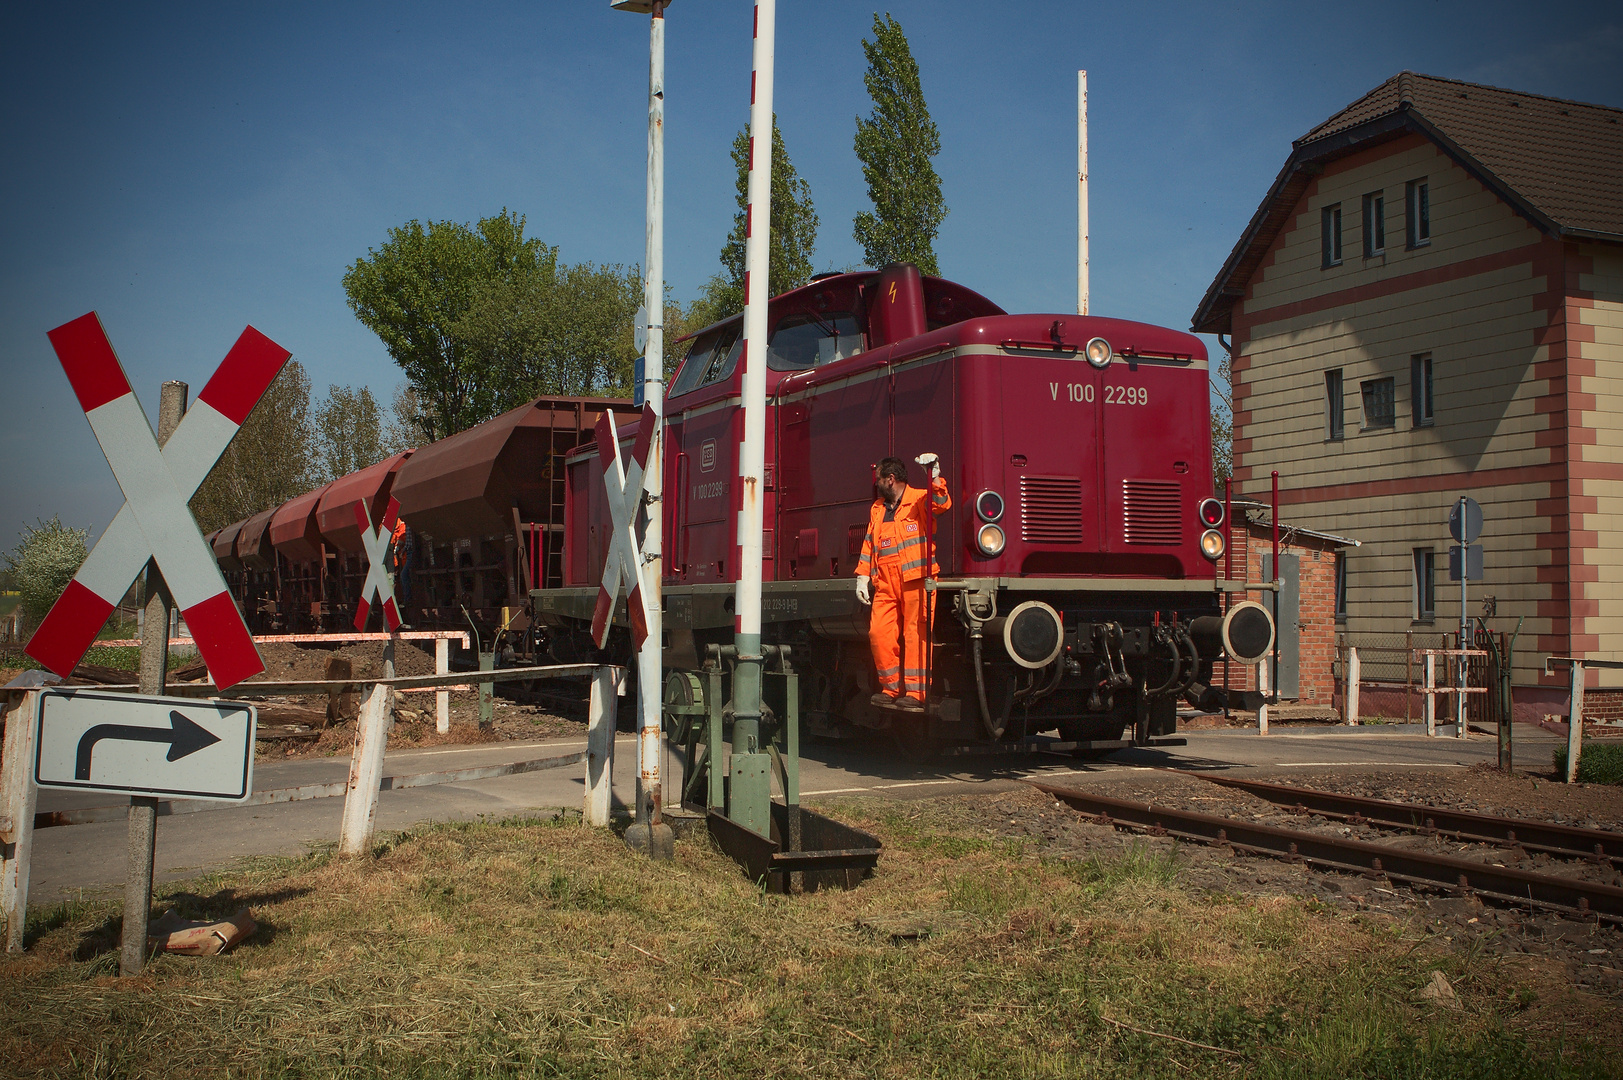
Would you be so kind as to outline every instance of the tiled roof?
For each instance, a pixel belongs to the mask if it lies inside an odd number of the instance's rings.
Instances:
[[[1623,110],[1405,72],[1393,77],[1296,141],[1298,147],[1399,111],[1410,110],[1562,230],[1623,236]]]
[[[1294,141],[1292,154],[1198,307],[1191,325],[1199,332],[1227,332],[1231,309],[1320,164],[1410,130],[1424,134],[1520,212],[1551,234],[1623,241],[1623,110],[1418,74],[1403,71]]]

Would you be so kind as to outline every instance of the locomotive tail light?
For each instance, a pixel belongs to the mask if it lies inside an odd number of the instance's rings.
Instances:
[[[979,528],[976,535],[976,544],[981,554],[987,557],[995,557],[1003,551],[1006,541],[1005,534],[999,525],[991,523],[984,523]]]
[[[1198,510],[1198,515],[1202,524],[1211,529],[1215,529],[1221,526],[1224,520],[1224,510],[1222,502],[1215,498],[1208,498],[1201,501]]]
[[[1200,544],[1203,555],[1210,560],[1215,561],[1223,555],[1225,550],[1225,542],[1222,534],[1214,529],[1207,529],[1200,538]]]
[[[976,498],[975,503],[976,514],[985,522],[991,523],[999,521],[1005,512],[1005,504],[1003,498],[997,492],[990,490],[982,491]]]
[[[1088,363],[1098,369],[1104,369],[1109,365],[1113,356],[1112,347],[1108,341],[1098,336],[1088,341],[1085,350]]]

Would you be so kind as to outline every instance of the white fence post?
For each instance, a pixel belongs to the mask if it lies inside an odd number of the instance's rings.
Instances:
[[[385,685],[374,685],[360,712],[347,787],[339,841],[339,853],[345,855],[361,855],[369,849],[373,834],[389,728],[393,722],[392,689]]]
[[[1347,686],[1347,724],[1351,726],[1359,723],[1359,700],[1361,676],[1361,664],[1357,648],[1349,646]]]
[[[1269,693],[1268,674],[1268,660],[1264,659],[1257,664],[1257,676],[1259,692],[1265,700]],[[1269,728],[1269,705],[1264,701],[1257,709],[1259,731],[1259,735],[1267,735]]]
[[[0,702],[0,707],[9,706],[4,741],[4,757],[0,764],[0,915],[6,922],[6,952],[20,952],[24,944],[30,861],[37,790],[32,779],[35,715],[39,695],[36,690],[23,693],[8,692],[9,702]]]
[[[617,706],[617,697],[622,688],[620,669],[602,665],[595,670],[590,686],[588,739],[583,816],[585,824],[602,827],[609,824],[611,807],[612,775]]]
[[[1435,653],[1427,652],[1425,659],[1425,691],[1424,716],[1427,735],[1435,738],[1436,732]]]
[[[441,689],[435,692],[436,714],[436,731],[441,734],[449,733],[449,690]],[[448,638],[440,637],[435,641],[435,674],[440,675],[448,674],[449,642]]]
[[[1583,702],[1585,687],[1585,667],[1575,658],[1571,664],[1571,699],[1569,715],[1568,757],[1565,781],[1570,784],[1576,781],[1581,748],[1583,715]]]

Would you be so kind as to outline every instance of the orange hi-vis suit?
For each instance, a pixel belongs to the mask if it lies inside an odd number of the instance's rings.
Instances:
[[[869,638],[880,691],[896,697],[909,696],[924,702],[926,695],[927,662],[924,647],[927,631],[927,594],[924,578],[940,573],[933,557],[931,522],[926,518],[924,504],[928,494],[933,515],[943,515],[952,505],[945,478],[935,478],[929,492],[907,486],[892,513],[882,499],[875,499],[856,574],[871,578],[872,592]]]

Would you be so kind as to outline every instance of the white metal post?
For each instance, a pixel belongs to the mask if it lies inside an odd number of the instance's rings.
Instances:
[[[5,727],[3,757],[0,761],[0,916],[6,923],[6,952],[19,952],[23,949],[34,819],[37,792],[32,776],[34,749],[35,718],[39,695],[36,690],[23,693],[8,692],[9,702],[0,700],[0,707],[10,708]]]
[[[663,103],[665,23],[662,0],[655,0],[651,16],[647,153],[645,307],[648,321],[644,365],[644,399],[651,409],[655,428],[643,476],[647,522],[642,542],[642,588],[647,601],[647,636],[638,655],[639,720],[637,822],[650,828],[661,824],[663,797],[661,779],[663,748],[661,717],[662,675],[662,485],[664,388],[663,373]],[[664,850],[656,844],[649,850],[658,855]]]
[[[732,685],[735,710],[733,753],[755,753],[759,732],[761,669],[761,617],[765,420],[765,381],[769,279],[775,37],[775,0],[760,0],[756,3],[750,119],[744,327],[745,341],[739,364],[742,370],[743,441],[739,452],[740,507],[737,527],[739,563],[735,595],[735,644],[738,656]]]
[[[603,665],[594,672],[589,690],[588,745],[587,749],[583,819],[586,825],[605,827],[610,823],[614,738],[619,688],[618,669]]]
[[[1435,678],[1436,658],[1435,653],[1427,652],[1425,663],[1425,696],[1424,714],[1427,736],[1436,737],[1436,682]]]
[[[449,733],[449,691],[445,689],[435,691],[436,731],[441,734]],[[435,643],[435,674],[440,675],[448,674],[449,639],[440,636]]]
[[[1269,679],[1269,662],[1265,659],[1257,663],[1257,671],[1258,689],[1264,700],[1257,710],[1258,718],[1259,735],[1267,735],[1269,728],[1269,706],[1266,701],[1270,692]]]
[[[1569,714],[1568,755],[1565,781],[1570,784],[1576,781],[1579,760],[1581,752],[1584,695],[1585,689],[1585,668],[1575,657],[1571,664],[1571,701]]]
[[[1352,726],[1359,722],[1359,698],[1361,675],[1361,664],[1357,648],[1349,646],[1349,651],[1346,701],[1347,705],[1347,725]]]
[[[1078,70],[1078,216],[1079,220],[1078,243],[1078,315],[1089,315],[1090,270],[1089,265],[1088,145],[1087,130],[1087,70]]]

